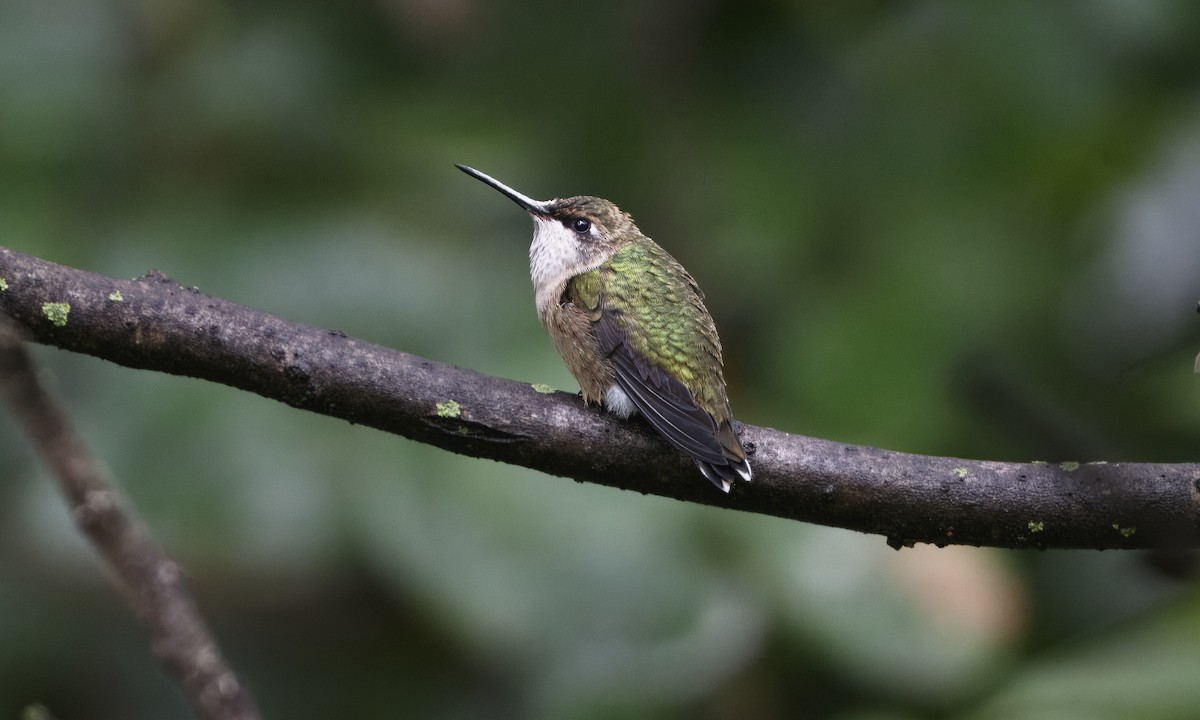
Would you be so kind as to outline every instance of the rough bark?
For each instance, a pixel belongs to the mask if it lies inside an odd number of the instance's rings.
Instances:
[[[295,323],[182,286],[154,271],[137,280],[121,280],[62,266],[0,247],[0,306],[38,342],[103,358],[122,365],[206,379],[246,390],[300,408],[372,427],[466,455],[521,465],[555,475],[683,500],[879,534],[897,547],[918,542],[1040,548],[1137,548],[1197,545],[1200,538],[1200,464],[1108,463],[1008,463],[915,455],[800,436],[765,427],[744,426],[742,434],[754,468],[754,483],[738,485],[729,496],[714,490],[683,457],[666,446],[641,421],[619,421],[563,392],[541,393],[529,384],[489,376],[368,343],[336,331]]]

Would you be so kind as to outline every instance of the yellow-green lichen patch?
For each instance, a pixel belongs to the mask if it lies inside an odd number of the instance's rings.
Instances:
[[[455,401],[450,400],[436,403],[436,411],[438,416],[444,418],[458,418],[461,414],[461,406]]]
[[[68,316],[70,309],[69,303],[54,303],[48,302],[42,304],[42,312],[50,321],[55,327],[64,327],[67,323]]]
[[[8,284],[6,279],[0,276],[0,291],[8,291]]]
[[[1029,521],[1027,526],[1030,532],[1034,533],[1038,533],[1044,531],[1044,521]]]
[[[968,468],[960,466],[954,468],[952,472],[960,479],[965,479],[969,473]]]
[[[1073,461],[1067,461],[1059,463],[1059,467],[1063,470],[1067,472],[1072,472],[1076,470],[1080,467],[1080,463]]]
[[[545,384],[539,383],[535,383],[531,385],[532,389],[541,394],[552,394],[555,390],[550,386]]]
[[[1113,529],[1120,533],[1125,538],[1131,538],[1136,532],[1136,526],[1122,527],[1117,523],[1112,524]]]
[[[111,292],[107,297],[109,301],[116,302],[122,302],[124,298],[119,290]]]

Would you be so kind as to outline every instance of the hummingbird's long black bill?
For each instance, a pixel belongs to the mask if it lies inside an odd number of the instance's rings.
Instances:
[[[465,173],[481,181],[497,190],[512,200],[528,212],[543,214],[547,213],[548,201],[541,201],[535,200],[521,193],[488,175],[468,166],[456,163],[456,167]]]

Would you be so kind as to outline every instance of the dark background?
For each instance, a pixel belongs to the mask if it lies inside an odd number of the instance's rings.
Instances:
[[[910,452],[1008,460],[1196,460],[1200,406],[1193,359],[1200,345],[1200,6],[1183,2],[634,2],[592,3],[389,0],[344,3],[190,0],[0,0],[0,243],[53,261],[125,278],[156,267],[185,286],[445,362],[570,390],[576,388],[536,320],[526,264],[530,222],[510,203],[452,167],[467,162],[537,198],[593,193],[616,201],[698,278],[723,336],[734,413],[748,423]],[[679,504],[459,457],[225,388],[38,348],[82,429],[188,574],[224,648],[269,717],[795,718],[1194,718],[1200,703],[1200,600],[1192,583],[1165,575],[1146,554],[887,548],[882,538]],[[6,414],[0,421],[0,719],[40,701],[61,719],[186,717],[185,703],[155,667],[146,643]]]

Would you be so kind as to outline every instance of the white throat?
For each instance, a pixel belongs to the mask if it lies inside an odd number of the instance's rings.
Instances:
[[[593,269],[601,264],[602,258],[596,257],[594,263],[587,263],[587,258],[578,236],[558,220],[534,215],[534,233],[530,249],[530,276],[535,289],[539,311],[558,301],[557,293],[561,291],[562,284],[572,276]]]

